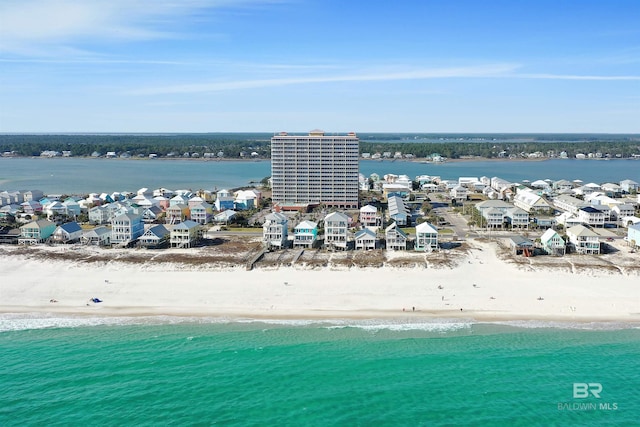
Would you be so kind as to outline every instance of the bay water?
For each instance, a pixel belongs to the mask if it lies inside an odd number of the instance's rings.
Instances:
[[[636,426],[640,409],[640,329],[633,325],[512,323],[490,324],[459,320],[432,320],[422,323],[393,321],[266,321],[182,318],[64,318],[4,314],[0,321],[0,420],[2,426],[83,425],[119,426],[128,425],[332,426],[483,425],[509,426],[554,425]]]
[[[198,189],[215,190],[251,185],[271,175],[271,164],[269,160],[248,161],[162,160],[137,160],[74,158],[0,158],[0,190],[39,189],[48,194],[80,194],[93,192],[136,191],[140,188]],[[364,160],[360,162],[360,172],[366,176],[376,173],[381,176],[385,174],[405,174],[412,178],[421,175],[440,176],[444,179],[456,179],[461,176],[473,177],[496,176],[512,181],[547,179],[556,180],[563,179],[597,183],[614,182],[630,179],[640,183],[640,160],[623,159],[611,160],[574,160],[551,159],[543,161],[511,161],[507,160],[430,163],[403,161],[384,161]]]

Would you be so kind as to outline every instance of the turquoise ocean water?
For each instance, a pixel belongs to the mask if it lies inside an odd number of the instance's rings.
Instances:
[[[435,320],[425,323],[393,323],[380,321],[288,322],[227,321],[216,319],[186,319],[152,318],[122,319],[52,318],[3,315],[0,324],[0,426],[91,425],[111,426],[134,425],[330,426],[481,425],[512,426],[637,425],[640,412],[640,329],[631,325],[483,324]],[[574,383],[601,384],[600,397],[573,397]]]

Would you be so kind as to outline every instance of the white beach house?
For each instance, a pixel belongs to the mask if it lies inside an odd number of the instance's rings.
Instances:
[[[285,214],[275,212],[266,216],[263,226],[263,241],[267,248],[271,249],[274,248],[280,249],[286,247],[288,236],[288,220]]]
[[[422,223],[417,225],[415,231],[416,231],[415,250],[418,251],[432,251],[438,249],[438,232],[436,228],[431,224],[427,222]]]
[[[334,212],[327,215],[324,219],[324,241],[325,247],[332,249],[338,249],[345,250],[347,249],[348,239],[349,217],[341,212]]]
[[[599,235],[590,229],[582,225],[576,225],[566,230],[567,236],[569,240],[573,245],[577,253],[582,254],[600,254],[600,248]]]

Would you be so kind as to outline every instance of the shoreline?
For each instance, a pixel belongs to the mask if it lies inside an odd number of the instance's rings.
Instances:
[[[457,264],[439,267],[419,267],[403,268],[371,267],[344,269],[278,267],[248,271],[241,267],[213,268],[209,265],[170,263],[129,263],[117,260],[117,256],[94,263],[71,259],[53,260],[44,254],[34,257],[18,253],[0,255],[0,314],[38,315],[46,314],[87,317],[135,317],[156,316],[269,320],[365,320],[404,321],[471,320],[475,322],[502,322],[509,321],[640,324],[640,276],[635,273],[614,275],[596,267],[575,272],[534,265],[520,266],[497,258],[496,248],[489,243],[476,242]],[[103,302],[91,303],[90,298],[99,298]]]
[[[364,158],[359,157],[358,161],[388,163],[396,162],[403,163],[423,163],[436,165],[446,163],[479,162],[542,162],[552,160],[585,161],[622,161],[627,160],[636,161],[640,161],[640,157],[610,158],[584,158],[584,159],[553,157],[531,158],[504,158],[472,156],[464,156],[461,158],[448,158],[444,161],[438,162],[431,161],[426,158],[396,159],[391,158],[379,159]],[[52,157],[30,156],[4,156],[0,155],[0,158],[15,159],[38,159],[47,160],[70,159],[97,160],[132,161],[177,161],[200,162],[240,162],[244,163],[267,162],[271,162],[271,158],[260,157],[256,158],[208,158],[160,157],[154,158],[142,157],[138,158],[134,157],[128,158],[112,158],[84,156],[76,156],[64,157],[60,156]]]

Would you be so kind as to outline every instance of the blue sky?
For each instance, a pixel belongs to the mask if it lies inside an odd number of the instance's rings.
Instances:
[[[562,1],[367,0],[1,0],[0,5],[0,132],[296,132],[319,128],[332,132],[565,132],[640,133],[640,0]]]

